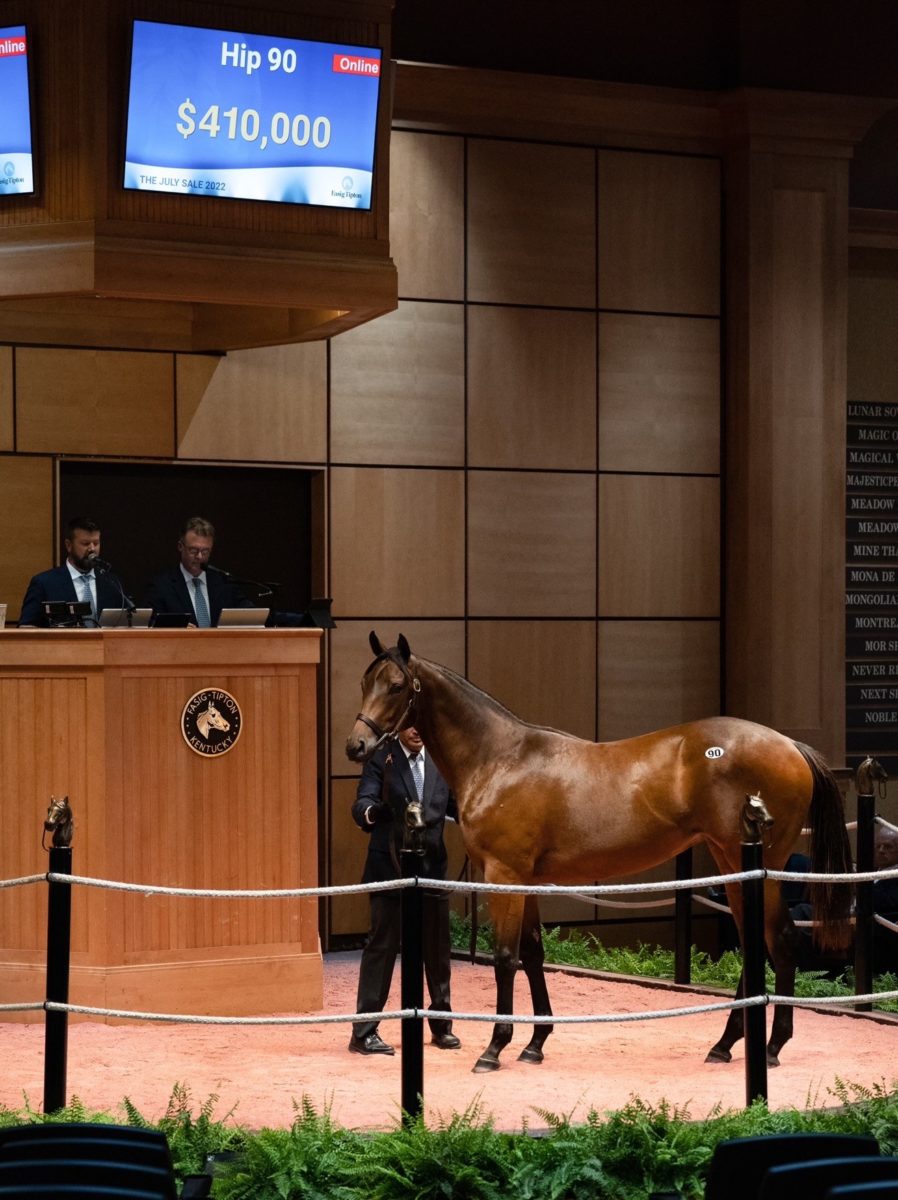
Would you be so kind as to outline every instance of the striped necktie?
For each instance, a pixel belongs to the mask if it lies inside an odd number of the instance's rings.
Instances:
[[[197,619],[197,623],[199,627],[210,627],[211,623],[210,614],[200,579],[195,576],[192,581],[194,588],[194,606]]]
[[[96,618],[96,605],[94,601],[90,580],[91,576],[88,574],[81,574],[78,579],[82,592],[81,600],[88,603],[90,607],[91,616]]]

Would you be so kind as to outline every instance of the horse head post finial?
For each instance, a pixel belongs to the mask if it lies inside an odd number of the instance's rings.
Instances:
[[[74,829],[74,822],[72,810],[68,800],[68,796],[60,797],[51,796],[46,818],[43,827],[42,845],[44,849],[49,849],[46,845],[46,833],[52,832],[52,848],[68,847],[72,844]]]
[[[741,812],[740,825],[743,842],[756,844],[762,841],[762,831],[771,828],[773,824],[773,819],[759,794],[746,795]]]
[[[885,799],[888,774],[878,760],[868,755],[858,766],[855,777],[855,787],[857,796],[874,796],[874,785],[879,784],[879,799]]]

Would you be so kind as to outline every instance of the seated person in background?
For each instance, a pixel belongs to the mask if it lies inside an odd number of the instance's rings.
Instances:
[[[180,561],[177,567],[154,577],[148,586],[143,602],[157,614],[174,614],[185,613],[191,616],[191,623],[199,627],[216,626],[223,608],[251,608],[255,606],[230,579],[210,566],[209,561],[214,546],[215,530],[210,522],[201,517],[192,517],[186,521],[177,543]]]
[[[107,570],[97,571],[94,564],[100,552],[101,540],[100,527],[94,520],[84,517],[74,517],[68,523],[64,542],[67,556],[63,565],[41,572],[32,578],[26,591],[19,620],[19,626],[48,627],[49,623],[43,608],[44,601],[91,602],[91,617],[84,620],[87,625],[94,623],[104,608],[120,609],[124,606],[123,590],[116,576]]]

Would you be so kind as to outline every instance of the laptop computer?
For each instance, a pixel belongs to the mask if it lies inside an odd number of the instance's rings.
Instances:
[[[270,608],[223,608],[217,624],[219,628],[264,628],[270,613]]]
[[[149,608],[137,608],[131,614],[131,618],[129,622],[127,609],[106,608],[100,612],[98,620],[100,627],[107,628],[145,628],[149,626],[153,610]]]
[[[152,626],[156,628],[186,628],[197,621],[194,613],[183,613],[156,613],[152,620]]]

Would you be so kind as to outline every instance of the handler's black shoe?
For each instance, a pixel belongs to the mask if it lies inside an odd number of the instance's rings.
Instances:
[[[348,1047],[351,1052],[367,1055],[395,1055],[395,1048],[382,1040],[376,1031],[373,1031],[363,1037],[352,1036]]]
[[[439,1048],[444,1050],[457,1049],[461,1047],[460,1039],[452,1033],[448,1032],[433,1033],[431,1039],[431,1044],[435,1045]]]

